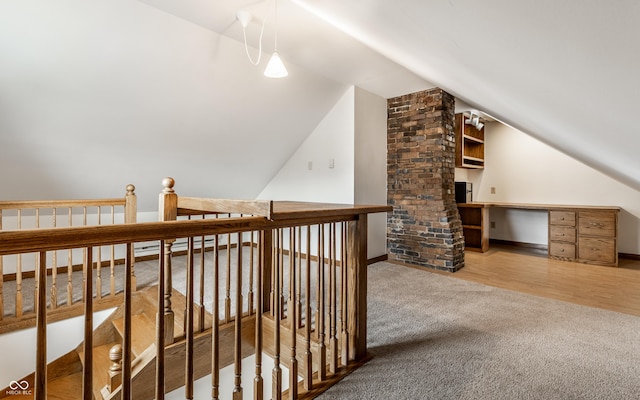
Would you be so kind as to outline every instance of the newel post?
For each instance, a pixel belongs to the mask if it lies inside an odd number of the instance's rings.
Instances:
[[[164,249],[159,250],[164,253],[159,256],[164,256],[165,275],[164,310],[164,320],[165,344],[173,343],[174,337],[174,314],[171,303],[172,287],[172,245],[175,239],[165,241]],[[163,190],[159,197],[159,221],[175,221],[177,218],[177,202],[178,198],[173,188],[175,184],[175,179],[168,177],[162,180]]]
[[[350,338],[349,349],[349,359],[360,360],[366,357],[367,353],[367,274],[367,241],[368,223],[367,214],[359,214],[357,219],[348,223],[348,261],[348,330]]]
[[[126,224],[133,223],[137,223],[137,198],[135,192],[135,186],[132,184],[128,184],[126,188],[127,192],[125,198],[124,216]],[[137,291],[137,282],[134,269],[135,261],[135,255],[134,248],[135,247],[131,246],[131,254],[129,254],[131,261],[131,283],[132,291]]]

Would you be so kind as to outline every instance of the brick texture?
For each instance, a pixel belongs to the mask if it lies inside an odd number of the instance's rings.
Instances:
[[[461,222],[455,201],[455,145],[454,122],[455,108],[454,97],[441,89],[435,89],[388,99],[387,169],[387,192],[388,204],[393,206],[393,213],[388,213],[387,222],[388,252],[391,259],[416,265],[454,272],[464,266],[464,241]]]

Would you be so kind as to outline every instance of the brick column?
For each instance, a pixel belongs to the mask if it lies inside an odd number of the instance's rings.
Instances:
[[[388,99],[387,192],[388,203],[395,209],[387,216],[387,245],[390,259],[427,267],[454,272],[464,266],[464,240],[461,222],[455,201],[455,145],[454,122],[455,108],[454,97],[439,88]]]

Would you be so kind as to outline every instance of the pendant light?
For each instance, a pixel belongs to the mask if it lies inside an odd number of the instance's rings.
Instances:
[[[265,69],[264,74],[266,77],[275,78],[282,78],[288,76],[288,72],[281,59],[279,56],[277,48],[277,0],[275,0],[275,16],[274,51]]]

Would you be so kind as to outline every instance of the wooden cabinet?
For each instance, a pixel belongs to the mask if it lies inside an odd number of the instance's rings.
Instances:
[[[581,211],[579,214],[578,229],[578,260],[582,262],[606,265],[617,265],[618,261],[617,242],[617,212],[609,211]]]
[[[489,247],[488,218],[488,208],[478,204],[468,203],[458,203],[457,205],[463,227],[463,233],[465,241],[465,249],[473,251],[486,252]]]
[[[617,241],[617,223],[618,211],[611,209],[573,209],[575,210],[549,211],[549,242],[548,255],[552,258],[575,261],[586,263],[613,266],[617,266],[618,262]]]
[[[573,206],[567,205],[473,202],[471,203],[457,203],[458,210],[462,221],[466,250],[485,252],[489,249],[489,208],[504,208],[534,210],[545,210],[548,214],[548,258],[608,266],[618,266],[618,215],[621,208],[613,206]]]
[[[559,259],[574,260],[576,253],[576,213],[572,211],[549,211],[549,240],[548,253],[550,257]]]
[[[458,113],[455,117],[456,147],[456,167],[482,169],[484,168],[484,126],[478,130],[475,126],[464,123],[470,118],[462,113]]]

